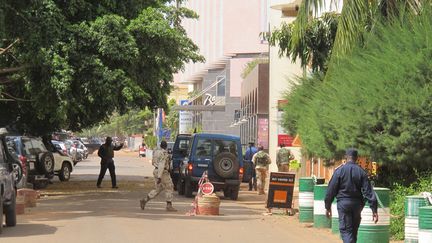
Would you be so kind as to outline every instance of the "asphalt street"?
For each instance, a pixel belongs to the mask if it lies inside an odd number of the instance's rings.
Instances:
[[[265,198],[252,192],[241,190],[238,201],[227,200],[222,198],[219,216],[187,216],[191,208],[192,199],[179,196],[175,193],[174,207],[179,211],[174,213],[165,211],[165,201],[162,195],[149,203],[143,212],[139,207],[139,199],[151,188],[153,181],[151,177],[153,169],[148,159],[138,157],[136,153],[118,152],[115,159],[116,167],[120,189],[116,190],[110,188],[109,174],[105,177],[102,189],[97,189],[95,185],[99,169],[99,159],[93,155],[85,161],[78,163],[73,172],[70,182],[61,182],[55,179],[53,184],[42,192],[36,208],[26,208],[26,214],[18,216],[18,226],[4,229],[0,239],[1,243],[29,242],[36,243],[58,242],[67,243],[123,242],[127,243],[138,242],[204,242],[208,243],[216,242],[339,242],[338,237],[331,234],[329,229],[313,229],[310,224],[300,224],[297,216],[285,216],[282,211],[276,210],[272,216],[263,216]]]

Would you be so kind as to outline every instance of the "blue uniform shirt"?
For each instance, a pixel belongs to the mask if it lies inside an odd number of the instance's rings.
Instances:
[[[257,153],[258,149],[256,147],[252,146],[253,147],[248,147],[246,151],[244,159],[248,161],[251,161],[254,154]]]
[[[364,205],[365,199],[368,200],[370,207],[375,214],[377,211],[377,199],[374,191],[373,190],[366,173],[361,167],[354,162],[350,161],[344,165],[338,168],[334,173],[329,183],[325,199],[325,209],[330,210],[333,199],[336,197],[338,202],[342,200],[357,200]]]

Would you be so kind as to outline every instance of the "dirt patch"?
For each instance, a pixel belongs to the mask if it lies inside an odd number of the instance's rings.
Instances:
[[[119,188],[117,189],[113,189],[107,184],[101,188],[97,188],[94,180],[82,181],[72,181],[60,183],[55,183],[49,186],[48,188],[40,190],[41,196],[68,195],[82,193],[108,192],[112,192],[117,191],[121,192],[142,191],[149,191],[154,187],[154,183],[153,179],[148,178],[143,181],[122,181],[118,184]]]

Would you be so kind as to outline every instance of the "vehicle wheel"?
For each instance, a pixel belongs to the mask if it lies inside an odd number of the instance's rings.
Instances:
[[[216,174],[217,174],[223,178],[233,178],[237,176],[238,174],[239,168],[239,164],[238,160],[235,155],[229,152],[225,152],[218,154],[215,158],[213,164]]]
[[[0,234],[2,233],[3,223],[3,199],[1,195],[0,196]]]
[[[71,174],[72,168],[70,164],[66,162],[63,162],[62,167],[59,173],[59,177],[60,181],[69,181]]]
[[[184,193],[186,197],[191,198],[193,197],[193,190],[192,185],[189,179],[185,179]]]
[[[177,181],[177,190],[179,195],[184,195],[185,193],[185,184],[181,178],[180,176],[179,179]]]
[[[13,162],[12,164],[14,177],[15,183],[16,184],[18,184],[21,180],[23,177],[23,169],[21,164],[17,162]]]
[[[238,198],[239,191],[239,187],[238,186],[234,186],[230,188],[230,199],[233,200],[237,200]]]
[[[223,190],[224,194],[224,198],[226,198],[226,199],[231,197],[231,188],[227,188]]]
[[[40,158],[37,166],[38,166],[39,171],[44,174],[48,174],[53,173],[54,167],[54,158],[52,154],[53,153],[47,152],[40,154]]]
[[[12,197],[12,201],[10,205],[6,206],[5,210],[6,222],[6,226],[11,227],[16,226],[16,221],[17,223],[16,216],[16,193],[14,192]]]

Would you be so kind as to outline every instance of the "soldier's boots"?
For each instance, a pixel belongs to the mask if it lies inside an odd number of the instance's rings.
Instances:
[[[145,199],[140,200],[140,206],[142,210],[144,210],[147,202],[151,199],[147,196]]]
[[[177,210],[172,206],[172,202],[167,202],[166,209],[167,211],[172,212],[177,212]]]

